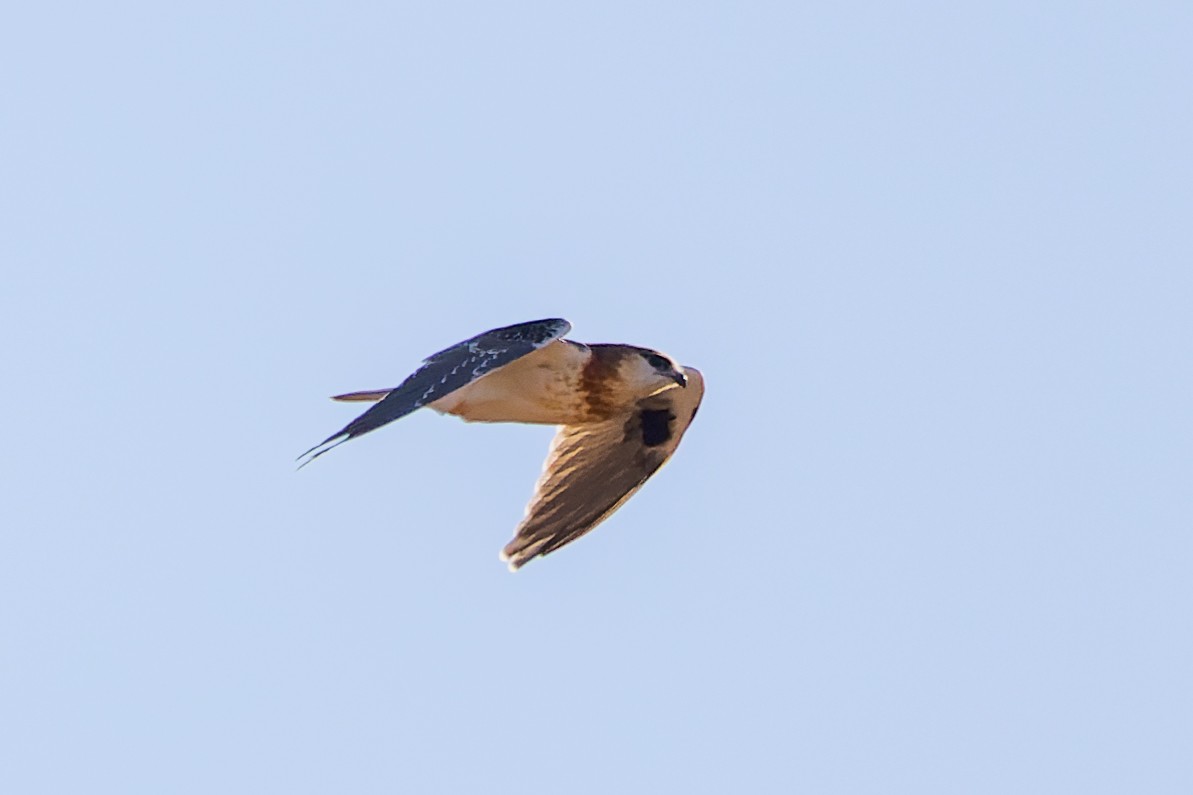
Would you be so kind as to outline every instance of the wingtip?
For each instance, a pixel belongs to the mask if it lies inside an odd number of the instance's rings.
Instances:
[[[296,458],[295,460],[300,462],[296,469],[300,470],[320,456],[346,441],[351,437],[346,433],[341,433],[329,438],[309,449]]]
[[[516,571],[532,560],[545,554],[543,549],[550,539],[546,537],[530,540],[516,536],[513,540],[504,547],[499,556],[500,560],[507,563],[511,572]]]
[[[514,558],[512,558],[504,548],[499,554],[499,559],[501,562],[506,563],[510,573],[514,573],[518,571],[524,563],[525,561]]]

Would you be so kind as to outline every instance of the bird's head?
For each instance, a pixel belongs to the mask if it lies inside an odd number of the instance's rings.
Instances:
[[[687,387],[687,378],[682,367],[669,357],[656,351],[647,349],[636,349],[636,356],[630,357],[627,375],[629,379],[647,395],[678,385],[682,387]]]

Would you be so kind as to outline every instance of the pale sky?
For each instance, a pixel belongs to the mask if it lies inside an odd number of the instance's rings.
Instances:
[[[1187,3],[297,3],[134,3],[13,6],[0,33],[0,256],[6,453],[0,461],[0,770],[11,793],[1059,793],[1193,793],[1193,102],[1193,6]],[[491,327],[553,315],[572,321],[575,340],[652,346],[704,371],[709,392],[672,463],[596,532],[511,576],[498,560],[538,476],[550,429],[471,425],[422,411],[294,471],[294,457],[356,416],[327,395],[396,385],[428,354]]]

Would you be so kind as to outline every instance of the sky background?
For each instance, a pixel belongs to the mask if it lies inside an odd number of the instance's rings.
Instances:
[[[238,3],[30,3],[9,8],[0,36],[0,335],[5,452],[0,459],[0,766],[8,793],[1193,793],[1193,4],[1173,3]],[[294,457],[356,416],[327,395],[396,385],[428,354],[491,327],[553,315],[571,320],[575,340],[653,346],[706,373],[707,399],[672,463],[595,533],[512,576],[497,559],[532,491],[552,430],[527,426],[474,426],[423,411],[295,471]]]

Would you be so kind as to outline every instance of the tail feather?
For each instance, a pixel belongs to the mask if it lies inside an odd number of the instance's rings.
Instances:
[[[344,402],[373,402],[380,401],[390,393],[393,389],[384,389],[382,390],[371,390],[354,392],[337,395],[332,397],[333,400]]]

